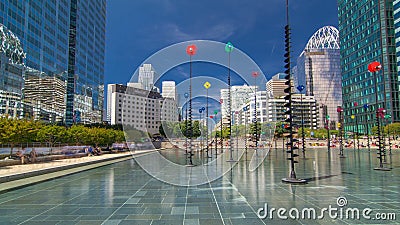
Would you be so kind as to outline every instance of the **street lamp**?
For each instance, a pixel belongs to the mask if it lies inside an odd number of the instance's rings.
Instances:
[[[186,52],[190,57],[190,64],[189,91],[189,165],[186,166],[193,166],[192,155],[193,157],[192,150],[192,139],[193,135],[192,118],[192,56],[196,54],[197,48],[195,44],[187,46],[186,51]]]
[[[208,81],[206,82],[205,82],[203,86],[206,88],[206,119],[207,117],[206,124],[207,129],[206,136],[206,156],[207,158],[211,158],[210,154],[209,156],[209,152],[208,135],[208,130],[209,132],[208,123],[209,112],[208,109],[208,90],[211,86],[211,85]]]
[[[369,127],[367,122],[366,124],[366,129],[367,137],[367,141],[368,151],[370,151],[370,142],[369,131]],[[369,104],[364,104],[363,107],[367,113],[369,106]]]
[[[300,93],[301,100],[301,104],[300,108],[301,112],[301,120],[302,136],[302,149],[303,157],[305,157],[305,141],[304,122],[303,107],[303,103],[302,92],[305,88],[305,86],[303,85],[299,85],[297,88]]]
[[[185,107],[186,111],[185,118],[185,155],[188,155],[188,107],[186,103],[187,103],[187,99],[189,96],[189,94],[188,93],[184,93],[184,96],[186,100],[185,101]]]
[[[392,169],[383,166],[385,157],[386,159],[386,154],[384,149],[382,145],[383,139],[382,141],[381,130],[380,118],[384,109],[380,108],[379,109],[378,96],[378,91],[377,84],[378,82],[376,74],[380,71],[382,67],[380,63],[378,62],[373,62],[368,65],[368,69],[374,76],[375,91],[376,115],[377,130],[378,142],[378,154],[377,158],[379,159],[379,167],[373,169],[376,170],[388,171]]]

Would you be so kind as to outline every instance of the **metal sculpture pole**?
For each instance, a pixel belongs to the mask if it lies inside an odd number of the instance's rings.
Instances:
[[[215,118],[214,117],[216,126],[215,129],[215,156],[219,155],[218,154],[217,145],[218,140],[217,139],[217,123],[218,125],[217,120],[217,118],[218,110],[214,110]]]
[[[222,101],[224,100],[220,99],[221,107],[221,113],[220,128],[220,148],[221,146],[220,152],[223,153],[223,129],[222,124],[223,126],[223,122],[222,119],[223,121],[222,114]]]
[[[293,123],[292,100],[292,93],[291,70],[291,62],[290,64],[291,59],[290,55],[291,51],[290,46],[290,33],[288,5],[288,0],[286,0],[286,8],[287,24],[285,27],[285,55],[284,53],[285,61],[285,72],[286,76],[285,76],[287,88],[284,89],[284,91],[287,95],[285,97],[286,102],[284,106],[288,110],[284,113],[287,117],[285,121],[290,124],[288,128],[290,133],[288,137],[289,141],[286,145],[291,148],[286,152],[290,154],[289,155],[288,159],[290,162],[290,166],[289,177],[282,179],[282,182],[289,183],[293,183],[302,184],[306,183],[306,180],[297,178],[295,170],[295,163],[299,163],[295,160],[298,155],[294,150],[298,150],[298,147],[294,146],[295,139],[293,137]]]
[[[247,152],[248,154],[247,149],[248,151],[247,146],[247,114],[248,108],[247,106],[243,108],[244,116],[245,120],[244,118],[245,121],[244,126],[245,124],[244,140],[245,149],[246,159],[247,161]]]
[[[370,142],[369,131],[369,127],[367,123],[366,125],[367,141],[367,145],[369,153],[370,151]],[[369,106],[368,104],[364,104],[363,107],[365,109],[366,113],[367,111],[369,107]]]
[[[353,150],[355,150],[356,146],[356,141],[355,128],[354,123],[352,127],[353,129]],[[355,121],[355,115],[351,115],[352,122],[353,121]]]
[[[231,53],[233,49],[233,47],[232,43],[228,42],[225,47],[225,50],[228,54],[228,103],[228,116],[229,114],[228,121],[229,123],[228,126],[229,149],[230,155],[229,161],[228,159],[227,162],[235,162],[237,161],[233,159],[233,153],[232,130],[232,117],[231,98],[231,86],[230,63]]]
[[[199,125],[200,133],[200,150],[202,153],[204,144],[203,142],[203,138],[204,138],[202,134],[203,132],[202,125],[201,127],[202,119],[202,115],[205,110],[205,107],[203,107],[199,109],[200,119]]]
[[[387,130],[388,141],[389,149],[389,155],[392,155],[392,149],[390,135],[390,120],[391,116],[390,114],[386,114],[385,117],[385,119],[388,119]]]
[[[190,64],[189,91],[189,135],[189,164],[186,166],[194,166],[193,163],[192,156],[194,155],[192,152],[192,140],[193,136],[192,117],[192,56],[196,53],[197,47],[194,45],[188,45],[186,49],[187,54],[190,56]]]
[[[189,94],[187,93],[185,93],[184,96],[186,100],[185,103],[186,114],[185,115],[185,155],[188,155],[188,107],[186,103],[187,103],[187,99],[189,96]]]
[[[254,116],[253,120],[254,128],[254,132],[253,132],[255,144],[255,149],[257,152],[258,146],[258,120],[257,115],[258,117],[257,108],[257,78],[259,74],[258,72],[253,72],[252,75],[254,78]]]
[[[208,126],[208,119],[209,115],[208,102],[208,90],[211,86],[212,85],[208,82],[205,82],[203,86],[206,88],[206,119],[207,117],[206,124],[207,129],[206,136],[206,144],[207,142],[206,151],[206,156],[207,158],[211,158],[210,154],[209,156],[209,151],[208,134],[209,129]]]
[[[305,159],[305,139],[304,124],[304,120],[303,103],[302,92],[305,88],[305,86],[304,85],[300,85],[296,88],[299,90],[301,99],[301,104],[300,108],[301,112],[301,120],[302,136],[302,150],[303,156]]]
[[[382,139],[381,130],[380,117],[383,113],[383,109],[379,108],[378,97],[378,93],[377,84],[378,82],[376,74],[380,71],[382,67],[380,63],[378,62],[373,62],[368,65],[368,70],[372,73],[373,73],[375,88],[376,118],[377,128],[378,144],[378,148],[377,157],[379,160],[379,167],[373,169],[375,170],[390,171],[391,169],[384,166],[384,160],[386,159],[386,155],[385,150],[382,145],[384,144]]]
[[[338,124],[339,132],[340,151],[339,153],[340,157],[341,158],[345,158],[343,150],[343,108],[340,106],[338,106],[337,109],[339,120]]]

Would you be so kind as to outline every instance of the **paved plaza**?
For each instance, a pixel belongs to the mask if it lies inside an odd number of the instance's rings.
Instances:
[[[0,224],[150,224],[154,225],[159,224],[202,224],[206,225],[221,224],[231,225],[238,224],[400,224],[400,153],[397,149],[388,157],[386,166],[393,169],[389,171],[377,171],[373,169],[378,165],[375,151],[346,149],[345,154],[346,158],[339,158],[337,148],[328,153],[326,149],[307,149],[305,159],[300,156],[296,165],[297,176],[308,181],[306,185],[294,185],[282,183],[281,179],[288,176],[288,163],[285,152],[281,149],[271,149],[261,166],[252,172],[248,171],[253,149],[248,154],[244,154],[239,162],[221,178],[209,183],[196,186],[176,186],[157,180],[148,174],[132,159],[96,168],[4,192],[0,196]],[[303,208],[314,209],[319,217],[322,208],[337,208],[337,216],[326,213],[320,218],[306,218],[291,219],[286,211],[287,219],[280,219],[277,212],[278,208],[302,212]],[[165,150],[160,153],[177,164],[187,164],[182,150]],[[369,218],[346,218],[345,210],[349,208],[357,209],[361,212],[365,209],[370,208]],[[376,215],[391,215],[395,214],[397,220],[378,220]],[[198,165],[200,161],[201,154],[194,154],[194,163]],[[269,212],[273,208],[277,209],[270,214],[265,215],[265,211]],[[218,157],[228,157],[227,153]],[[190,170],[197,167],[187,167]]]

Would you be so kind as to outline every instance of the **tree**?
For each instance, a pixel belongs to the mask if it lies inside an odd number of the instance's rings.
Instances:
[[[86,143],[88,139],[89,128],[86,127],[82,125],[74,125],[67,129],[67,135],[69,139],[69,142],[74,143],[77,145],[82,144],[86,144]]]
[[[66,128],[62,126],[54,125],[48,125],[44,126],[38,131],[37,136],[37,140],[41,142],[46,142],[50,144],[50,154],[52,153],[52,149],[55,143],[58,142],[65,142],[66,140],[65,135],[66,137]]]
[[[0,143],[6,143],[10,144],[11,149],[10,150],[10,157],[13,153],[13,149],[17,143],[22,143],[31,142],[35,140],[37,131],[41,128],[41,123],[30,120],[22,119],[16,119],[4,117],[5,118],[0,118]]]

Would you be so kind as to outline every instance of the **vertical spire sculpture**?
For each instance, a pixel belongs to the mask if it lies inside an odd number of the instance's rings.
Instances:
[[[193,166],[192,156],[194,155],[192,152],[192,141],[193,135],[192,116],[192,56],[196,54],[197,48],[195,44],[187,46],[186,51],[186,52],[190,57],[190,68],[189,87],[189,116],[188,114],[189,120],[188,126],[189,134],[189,164],[186,166]]]
[[[297,152],[299,148],[293,145],[296,140],[293,137],[294,132],[293,129],[293,123],[292,100],[292,90],[291,73],[290,42],[290,34],[289,17],[288,4],[288,0],[286,0],[286,4],[287,24],[285,27],[285,55],[284,53],[285,61],[284,59],[285,65],[285,72],[286,76],[285,76],[287,88],[284,89],[284,91],[287,95],[285,97],[286,102],[284,106],[288,109],[285,113],[286,117],[285,123],[289,123],[288,131],[289,130],[288,142],[286,144],[288,147],[287,154],[288,152],[288,159],[290,162],[290,166],[289,177],[282,179],[282,182],[289,183],[305,184],[306,180],[297,178],[295,170],[295,163],[298,163],[295,158],[299,156],[296,152]]]

